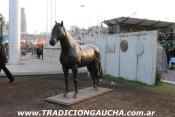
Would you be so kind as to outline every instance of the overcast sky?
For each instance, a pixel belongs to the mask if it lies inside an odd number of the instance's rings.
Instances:
[[[48,8],[48,30],[50,31],[52,26],[53,26],[56,19],[59,23],[62,19],[63,20],[66,27],[68,28],[73,25],[76,25],[82,28],[83,27],[87,28],[89,26],[96,25],[101,21],[106,19],[117,18],[115,17],[127,16],[139,18],[142,18],[158,20],[163,20],[173,22],[175,22],[175,12],[174,14],[175,8],[175,0],[24,0],[19,0],[20,6],[25,8],[26,15],[27,21],[27,31],[30,33],[35,33],[35,31],[38,33],[47,31],[47,6]],[[8,19],[8,12],[9,10],[8,5],[8,1],[10,0],[0,0],[0,13],[2,13],[6,18],[7,21]],[[51,6],[53,7],[51,11]],[[84,5],[84,7],[80,6]],[[52,1],[52,6],[51,3],[51,1]],[[52,24],[51,22],[52,19]]]

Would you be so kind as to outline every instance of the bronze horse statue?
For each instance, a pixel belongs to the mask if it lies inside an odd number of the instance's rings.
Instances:
[[[77,85],[77,79],[78,67],[82,67],[87,66],[88,71],[90,72],[93,80],[93,86],[96,90],[98,85],[99,87],[99,79],[102,78],[102,69],[100,61],[100,54],[99,50],[96,46],[90,45],[84,45],[80,46],[66,30],[63,24],[63,20],[60,24],[56,22],[52,30],[50,41],[50,45],[54,46],[58,41],[60,41],[61,49],[60,60],[64,74],[65,80],[65,92],[63,96],[66,97],[68,92],[68,73],[69,69],[71,69],[73,74],[73,79],[75,88],[75,92],[73,97],[75,98],[78,92]]]

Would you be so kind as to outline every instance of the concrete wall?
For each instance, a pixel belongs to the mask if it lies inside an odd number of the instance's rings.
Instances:
[[[44,58],[44,60],[46,60],[50,62],[57,63],[55,64],[60,64],[61,66],[60,61],[60,52],[61,52],[60,48],[44,48],[44,52],[43,50],[44,54],[43,52]]]
[[[106,74],[109,74],[116,77],[123,77],[129,80],[133,80],[142,82],[150,85],[154,85],[155,84],[156,66],[156,56],[157,36],[157,31],[142,31],[144,32],[126,33],[125,33],[110,35],[99,37],[86,37],[85,42],[88,43],[95,44],[100,48],[101,54],[101,60],[103,69]],[[125,39],[128,43],[128,49],[126,52],[122,52],[120,48],[120,42]],[[142,55],[141,56],[137,56],[136,51],[136,44],[141,45],[143,44],[144,51]]]
[[[56,45],[55,46],[51,46],[49,43],[50,39],[50,36],[48,40],[47,39],[45,44],[44,47],[43,53],[44,57],[44,60],[46,60],[50,62],[57,63],[55,64],[60,64],[61,66],[60,61],[60,57],[61,49],[60,42],[56,43]]]

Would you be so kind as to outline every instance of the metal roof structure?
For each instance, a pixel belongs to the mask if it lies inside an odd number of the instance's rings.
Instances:
[[[131,25],[142,26],[149,27],[164,28],[171,28],[175,27],[175,22],[160,21],[145,19],[134,18],[128,17],[118,17],[120,18],[116,18],[108,20],[105,20],[102,22],[109,26],[115,25],[117,24],[121,25],[122,24],[127,25]]]

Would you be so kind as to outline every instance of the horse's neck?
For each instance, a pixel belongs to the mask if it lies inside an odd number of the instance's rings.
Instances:
[[[66,31],[66,35],[65,38],[61,39],[60,41],[62,52],[66,54],[67,53],[71,50],[70,49],[74,48],[77,43],[76,42],[70,34]]]

